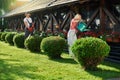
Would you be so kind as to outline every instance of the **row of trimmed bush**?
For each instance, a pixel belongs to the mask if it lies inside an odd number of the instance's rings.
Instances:
[[[22,44],[24,43],[24,34],[22,33],[18,34],[20,33],[12,32],[1,32],[0,35],[0,40],[10,44],[10,45],[14,45],[21,48],[25,48],[24,47]]]
[[[24,34],[22,33],[19,34],[14,32],[15,33],[11,32],[5,32],[1,33],[1,40],[6,42],[10,44],[10,45],[14,45],[19,48],[25,48],[31,51],[32,52],[37,52],[35,51],[39,52],[38,51],[40,52],[41,50],[48,54],[49,57],[52,58],[60,58],[60,56],[63,51],[67,45],[66,40],[63,38],[58,36],[54,36],[46,37],[37,35],[31,36],[29,36],[25,41],[24,37]]]
[[[41,37],[37,35],[35,36],[29,36],[25,41],[24,38],[24,34],[8,33],[0,33],[1,37],[0,39],[3,41],[9,42],[8,43],[13,45],[13,42],[15,46],[22,48],[24,48],[24,47],[31,51],[44,51],[49,57],[50,58],[54,59],[57,58],[61,58],[61,54],[66,47],[67,45],[66,40],[64,38],[57,36],[43,37],[43,36]],[[96,68],[99,63],[106,57],[104,56],[108,56],[110,49],[109,45],[104,41],[98,38],[88,37],[84,38],[82,38],[77,40],[73,46],[71,48],[72,51],[75,56],[75,60],[81,64],[84,68],[85,69],[89,69],[89,70],[93,69],[92,70]]]

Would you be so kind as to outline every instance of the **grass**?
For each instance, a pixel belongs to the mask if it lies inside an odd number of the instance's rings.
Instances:
[[[0,42],[0,80],[105,80],[111,78],[120,78],[120,64],[117,64],[108,62],[104,62],[102,63],[98,66],[100,70],[96,71],[84,71],[79,64],[78,64],[67,55],[69,54],[64,54],[62,55],[63,59],[55,60],[49,60],[49,59],[46,55],[42,54],[38,54],[30,52],[28,50],[17,48],[13,46],[9,46],[9,45],[3,42]]]

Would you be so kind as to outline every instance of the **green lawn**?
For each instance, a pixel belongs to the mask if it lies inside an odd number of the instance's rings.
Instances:
[[[120,78],[120,63],[119,65],[117,64],[108,62],[104,62],[98,66],[100,70],[98,71],[85,71],[81,68],[79,64],[78,64],[67,55],[69,54],[64,54],[62,55],[63,59],[57,60],[49,60],[49,59],[46,55],[38,53],[32,53],[27,50],[23,49],[20,49],[13,46],[9,46],[9,45],[3,42],[0,42],[0,80],[105,80],[111,78]]]

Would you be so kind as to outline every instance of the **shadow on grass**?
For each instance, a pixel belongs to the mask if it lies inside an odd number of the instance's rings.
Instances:
[[[46,55],[47,57],[47,53],[38,51],[29,51],[34,54]]]
[[[31,80],[36,79],[45,80],[45,77],[44,76],[35,74],[34,71],[36,71],[36,69],[38,68],[27,65],[18,65],[17,63],[15,64],[9,64],[5,61],[7,61],[7,58],[6,60],[4,59],[0,59],[0,80],[18,80],[18,78],[21,79],[30,79]],[[11,60],[11,61],[18,62],[20,61],[15,60]],[[9,58],[8,61],[10,61]]]
[[[17,62],[21,62],[23,61],[12,59],[1,59],[4,61],[12,61]]]
[[[57,59],[49,59],[55,61],[62,63],[66,63],[73,64],[79,64],[77,62],[70,58],[61,58]]]
[[[95,76],[103,78],[101,79],[104,80],[105,80],[109,78],[119,78],[120,76],[120,72],[116,71],[107,70],[103,70],[99,68],[100,69],[96,71],[92,71],[86,70],[87,72]]]
[[[104,62],[100,64],[108,66],[113,67],[120,70],[120,64],[111,62],[109,61],[104,61]]]
[[[9,56],[11,55],[7,54],[0,53],[1,56]]]
[[[114,68],[119,69],[118,71],[117,69],[117,71],[113,69],[108,69],[110,68],[106,69],[103,69],[99,67],[99,69],[98,67],[96,71],[85,70],[87,71],[87,72],[95,76],[100,77],[103,79],[101,80],[105,80],[109,78],[120,78],[120,69],[120,65],[118,64],[107,62],[105,61],[101,64],[107,66]]]
[[[41,54],[41,52],[39,51],[31,51],[27,50],[30,52],[36,54]]]

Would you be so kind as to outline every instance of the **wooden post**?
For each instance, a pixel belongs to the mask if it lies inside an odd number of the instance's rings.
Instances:
[[[42,15],[40,13],[39,18],[39,31],[44,31],[44,27],[42,21]]]
[[[49,20],[50,22],[50,17],[49,17],[45,25],[44,26],[44,30],[45,32],[48,26]]]
[[[43,30],[43,26],[42,22],[40,18],[38,18],[39,22],[39,31],[42,31]]]
[[[97,16],[99,12],[98,8],[94,13],[90,19],[87,23],[87,26],[88,28]]]
[[[66,16],[64,20],[61,25],[61,31],[64,27],[64,26],[69,18],[70,16],[70,11]]]
[[[52,14],[50,15],[51,21],[51,29],[53,33],[53,28],[54,26]]]
[[[100,30],[100,34],[104,34],[105,30],[105,14],[103,10],[103,9],[105,6],[105,0],[101,0],[100,3],[100,23],[101,29]]]
[[[73,12],[71,10],[70,15],[70,22],[74,16],[73,17]]]
[[[60,26],[57,19],[54,14],[51,14],[54,22],[55,24],[57,24],[52,27],[57,29],[58,32],[60,30]]]
[[[115,23],[119,24],[120,22],[120,21],[115,18],[106,8],[103,8],[103,9],[107,16],[109,16],[109,18],[111,18]]]

